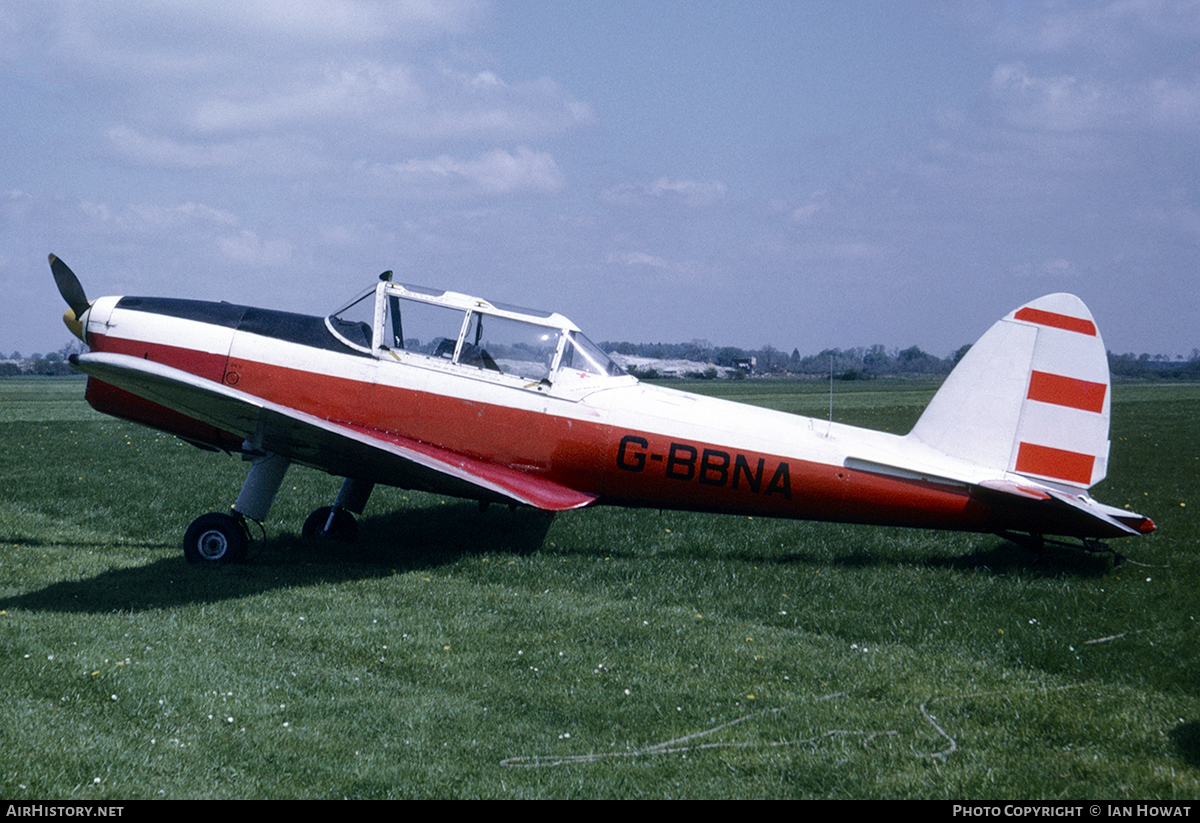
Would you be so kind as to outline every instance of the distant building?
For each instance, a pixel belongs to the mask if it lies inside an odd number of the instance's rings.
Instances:
[[[736,359],[734,362],[735,368],[742,373],[749,375],[754,373],[756,368],[756,357],[751,356],[749,357]]]
[[[613,351],[608,354],[615,362],[636,375],[649,375],[657,377],[728,377],[733,370],[726,367],[722,367],[709,363],[679,359],[667,359],[644,357],[623,354]]]

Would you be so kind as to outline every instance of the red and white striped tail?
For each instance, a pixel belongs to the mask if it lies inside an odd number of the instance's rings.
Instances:
[[[952,456],[965,459],[982,466],[1085,489],[1103,480],[1107,470],[1111,392],[1106,351],[1091,314],[1079,298],[1065,293],[1044,296],[1014,311],[993,326],[967,353],[937,394],[909,436]]]
[[[1029,380],[1009,469],[1015,472],[1087,488],[1105,478],[1109,450],[1110,380],[1105,348],[1088,308],[1074,295],[1056,294],[1035,301],[1011,314],[1011,322],[1024,323],[1037,329]]]

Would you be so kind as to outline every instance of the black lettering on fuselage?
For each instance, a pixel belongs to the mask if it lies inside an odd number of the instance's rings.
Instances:
[[[781,462],[778,466],[771,480],[765,493],[768,496],[774,493],[782,493],[786,499],[791,499],[790,486],[790,476],[787,462]]]
[[[744,475],[748,486],[752,492],[758,493],[760,489],[765,459],[759,457],[754,474],[752,475],[747,461],[744,455],[738,454],[735,461],[732,483],[732,488],[736,490],[739,486],[739,476]]]
[[[648,446],[648,441],[644,438],[626,434],[620,441],[617,457],[617,464],[619,468],[628,471],[639,472],[644,468],[646,459],[645,452],[635,452],[630,455],[627,450],[631,444],[645,450]]]
[[[766,463],[764,457],[750,458],[743,454],[712,448],[701,449],[685,443],[671,442],[665,455],[650,451],[649,439],[635,435],[624,435],[619,442],[616,458],[617,467],[621,470],[636,473],[645,470],[648,462],[665,463],[664,474],[667,479],[682,481],[695,481],[703,485],[740,490],[744,487],[749,492],[766,496],[777,494],[791,500],[789,463],[781,461],[777,464],[764,491],[762,485]],[[750,460],[756,461],[752,468]]]
[[[671,443],[666,466],[666,476],[672,479],[689,480],[694,476],[697,451],[694,447],[685,444]],[[680,456],[686,453],[686,457]]]
[[[717,486],[723,486],[727,483],[728,468],[730,460],[729,454],[723,451],[707,448],[703,450],[698,479],[701,484]]]

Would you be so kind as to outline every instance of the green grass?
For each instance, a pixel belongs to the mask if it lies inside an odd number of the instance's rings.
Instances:
[[[1116,545],[1144,567],[1062,549],[1039,560],[996,537],[603,508],[549,517],[390,489],[376,490],[353,548],[306,543],[297,536],[305,514],[334,497],[338,479],[293,468],[270,514],[267,546],[247,565],[206,570],[185,564],[178,543],[191,518],[229,505],[245,475],[243,462],[89,412],[78,380],[0,380],[0,672],[9,694],[0,716],[0,796],[11,799],[450,797],[662,797],[1195,798],[1200,796],[1200,646],[1196,509],[1200,504],[1200,386],[1117,386],[1110,477],[1094,491],[1100,500],[1154,516],[1158,533]],[[835,420],[904,432],[933,393],[932,384],[876,381],[835,386]],[[688,387],[824,418],[828,413],[828,383],[687,383]]]

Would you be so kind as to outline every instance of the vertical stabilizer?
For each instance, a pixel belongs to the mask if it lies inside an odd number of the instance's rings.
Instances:
[[[909,436],[946,454],[983,466],[1082,489],[1102,481],[1107,471],[1111,393],[1106,351],[1090,312],[1078,297],[1068,294],[1054,294],[1037,299],[1002,318],[970,349],[941,387]]]

